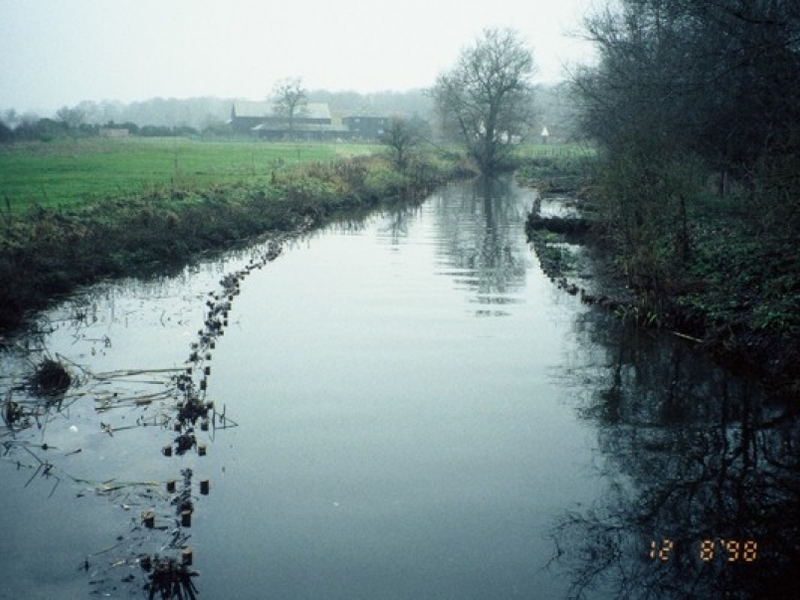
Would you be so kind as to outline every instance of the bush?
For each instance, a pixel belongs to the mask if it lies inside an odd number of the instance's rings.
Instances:
[[[385,197],[398,198],[407,194],[410,188],[410,181],[408,176],[403,173],[398,172],[389,168],[372,169],[364,180],[364,189],[367,195],[372,198]]]

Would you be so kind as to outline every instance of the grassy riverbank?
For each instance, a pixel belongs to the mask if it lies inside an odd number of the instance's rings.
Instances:
[[[77,287],[110,277],[148,274],[182,266],[202,252],[232,247],[254,236],[271,231],[290,231],[309,224],[318,224],[344,211],[372,208],[382,203],[420,198],[452,176],[456,166],[434,156],[420,157],[404,173],[397,173],[383,157],[381,147],[311,144],[206,143],[166,140],[95,140],[86,142],[30,145],[1,150],[5,202],[0,230],[0,332],[17,328],[29,313]]]
[[[60,138],[47,143],[34,142],[0,145],[0,185],[4,211],[18,213],[37,208],[64,208],[98,202],[114,197],[140,195],[167,187],[191,190],[217,185],[268,183],[274,173],[308,162],[337,160],[373,154],[380,150],[379,146],[362,144],[307,143],[265,143],[249,141],[205,142],[184,138],[131,138],[121,139],[81,138]]]
[[[743,190],[719,198],[687,174],[678,200],[668,207],[657,204],[657,199],[648,197],[652,190],[631,190],[631,203],[622,207],[618,198],[610,198],[602,162],[556,156],[533,158],[517,172],[524,184],[541,186],[545,193],[553,189],[579,196],[585,219],[578,226],[559,220],[540,219],[533,213],[528,220],[528,234],[546,271],[568,291],[582,296],[587,302],[600,304],[616,311],[622,317],[692,339],[733,366],[764,378],[778,393],[794,398],[800,391],[800,259],[794,241],[765,226]],[[564,241],[587,245],[594,260],[595,280],[590,283],[578,277],[585,270],[563,246]]]

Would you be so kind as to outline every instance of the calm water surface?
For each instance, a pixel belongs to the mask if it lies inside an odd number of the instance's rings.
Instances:
[[[210,294],[220,292],[220,278],[249,264],[264,250],[259,246],[154,282],[128,282],[89,289],[42,318],[45,333],[23,337],[3,358],[3,392],[29,411],[28,427],[2,433],[0,516],[0,598],[147,597],[137,555],[168,555],[191,545],[199,598],[371,599],[480,598],[754,597],[791,590],[798,559],[798,432],[795,416],[678,341],[631,330],[555,288],[542,274],[521,230],[534,192],[497,184],[450,186],[415,208],[382,213],[357,222],[341,223],[284,245],[282,256],[243,277],[224,330],[201,363],[211,369],[204,398],[213,401],[218,414],[211,430],[194,432],[209,453],[164,457],[160,449],[177,435],[169,426],[178,396],[173,383],[203,332]],[[60,404],[42,405],[17,388],[44,352],[67,363],[77,382]],[[194,471],[192,527],[179,527],[165,482]],[[159,529],[143,528],[141,512],[154,508]],[[210,480],[210,494],[197,492],[197,479]]]

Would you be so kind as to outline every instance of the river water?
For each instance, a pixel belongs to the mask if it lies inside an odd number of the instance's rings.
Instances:
[[[5,345],[2,374],[3,398],[20,412],[1,435],[0,598],[149,597],[140,558],[191,555],[199,598],[364,599],[784,597],[793,590],[799,559],[800,487],[797,419],[791,410],[763,395],[755,384],[717,367],[683,340],[621,326],[618,320],[561,291],[542,274],[522,229],[535,192],[496,182],[447,186],[418,207],[389,210],[284,242],[278,259],[264,243],[155,280],[106,283],[82,291],[43,315],[35,329]],[[36,363],[48,355],[66,365],[74,383],[64,397],[47,402],[33,396],[24,384]],[[193,397],[212,404],[209,427],[175,429],[178,402],[188,397],[176,386],[189,366]],[[175,506],[178,496],[193,505],[189,523]],[[184,454],[175,439],[188,431],[195,438]],[[152,529],[142,519],[148,510],[156,517]]]

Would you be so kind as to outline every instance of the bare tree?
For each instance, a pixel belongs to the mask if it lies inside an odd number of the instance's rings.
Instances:
[[[482,173],[489,174],[502,169],[514,144],[524,136],[531,118],[533,106],[532,89],[529,79],[536,70],[532,53],[513,29],[487,29],[474,44],[463,51],[455,68],[438,77],[433,93],[445,130],[454,130],[478,165]]]
[[[273,108],[275,115],[285,120],[288,125],[289,134],[293,134],[296,117],[301,114],[307,104],[308,91],[302,86],[302,80],[298,78],[290,78],[279,81],[274,87],[272,95],[273,103]]]
[[[398,171],[404,171],[408,165],[413,151],[421,140],[420,124],[414,120],[410,120],[400,117],[393,117],[389,127],[380,137],[380,142],[389,147],[392,157],[392,161]]]

